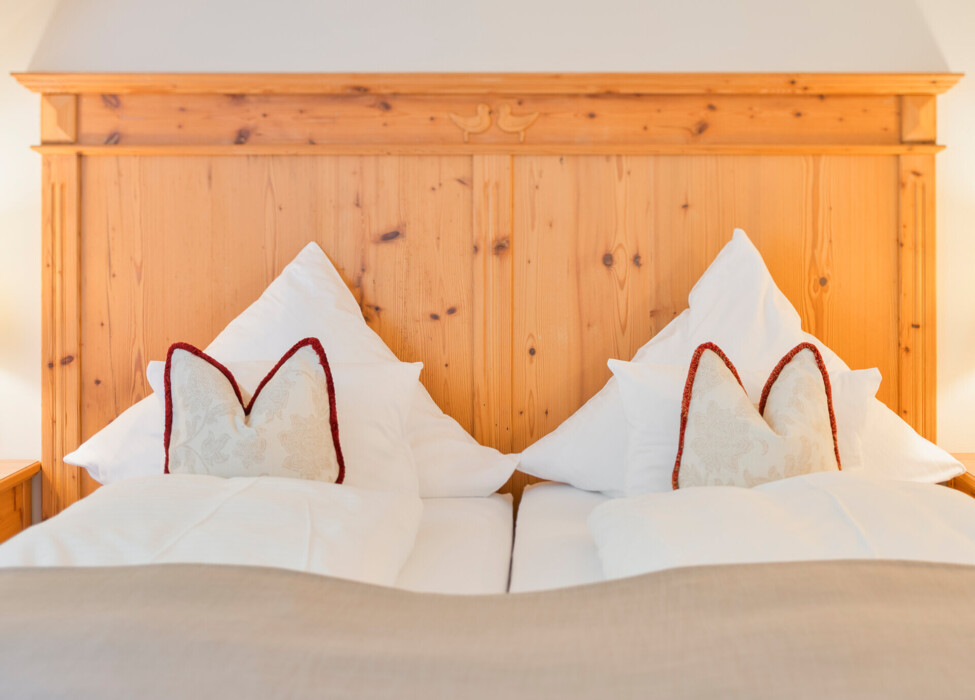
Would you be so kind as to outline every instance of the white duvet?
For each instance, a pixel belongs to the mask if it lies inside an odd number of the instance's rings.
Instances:
[[[0,566],[106,566],[182,562],[267,566],[334,576],[383,585],[392,585],[412,550],[423,508],[419,497],[305,480],[263,477],[227,479],[213,476],[171,474],[127,479],[103,487],[50,520],[29,529],[0,546]]]
[[[975,564],[975,500],[963,493],[938,485],[901,482],[837,472],[826,472],[776,481],[750,489],[729,487],[701,487],[608,501],[594,509],[588,520],[606,578],[617,578],[682,566],[808,560],[851,559],[899,559]]]

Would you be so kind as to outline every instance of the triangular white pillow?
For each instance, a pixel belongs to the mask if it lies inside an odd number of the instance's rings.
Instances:
[[[799,315],[776,286],[759,252],[741,229],[736,229],[730,242],[721,251],[689,293],[689,307],[634,354],[633,363],[687,366],[695,348],[703,342],[713,342],[725,349],[745,373],[774,365],[789,349],[802,342],[812,342],[819,348],[829,373],[849,369],[841,359],[819,340],[802,330]],[[627,450],[627,424],[616,377],[551,433],[522,451],[519,468],[528,474],[615,496],[626,494],[625,457]],[[873,399],[863,435],[863,472],[916,481],[941,481],[963,472],[963,467],[947,453],[928,442],[895,415],[891,421],[882,403]],[[896,455],[880,448],[884,444],[897,444],[901,449]],[[745,389],[754,396],[755,387],[746,385]]]

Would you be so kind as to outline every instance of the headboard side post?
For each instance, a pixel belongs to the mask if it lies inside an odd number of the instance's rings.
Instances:
[[[82,497],[80,470],[63,462],[63,457],[81,443],[81,373],[80,369],[81,323],[81,156],[76,154],[53,155],[45,154],[42,160],[42,506],[42,518],[48,518]],[[45,95],[41,95],[41,134],[43,143],[69,143],[76,141],[77,111],[77,95]]]
[[[926,438],[935,442],[937,425],[937,356],[935,250],[935,164],[933,155],[902,155],[899,159],[899,294],[898,403],[900,416]]]

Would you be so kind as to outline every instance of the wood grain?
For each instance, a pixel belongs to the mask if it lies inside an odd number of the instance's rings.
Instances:
[[[29,460],[0,460],[0,543],[24,530],[32,524],[32,487],[31,480],[40,470],[40,463]]]
[[[885,378],[878,396],[930,438],[935,425],[934,188],[934,95],[951,86],[958,76],[924,75],[494,75],[190,75],[30,75],[20,81],[46,96],[78,94],[78,142],[37,146],[44,158],[44,515],[51,515],[98,486],[60,461],[64,454],[146,394],[145,365],[178,339],[204,346],[252,301],[310,239],[322,244],[359,302],[367,321],[403,360],[425,363],[422,379],[437,402],[483,443],[516,452],[549,432],[604,384],[608,357],[628,358],[686,306],[689,289],[738,226],[748,231],[807,330],[819,336],[854,367],[879,367]],[[507,487],[517,494],[527,478],[517,474]],[[58,112],[47,109],[43,134]]]
[[[42,161],[42,306],[45,315],[42,321],[42,432],[44,476],[42,480],[43,517],[53,515],[80,497],[82,480],[79,470],[63,463],[62,458],[81,443],[80,405],[81,401],[80,366],[82,300],[80,291],[81,253],[80,209],[81,205],[80,160],[77,156],[47,156]]]
[[[852,155],[874,156],[895,155],[934,155],[944,150],[944,146],[933,144],[732,144],[621,144],[529,144],[522,144],[489,144],[467,143],[443,144],[326,144],[158,145],[58,145],[54,144],[33,146],[34,151],[43,155],[126,156],[273,156],[371,155],[378,156],[511,155],[592,155]]]
[[[178,159],[125,157],[84,161],[85,190],[106,194],[84,208],[83,294],[86,301],[83,433],[87,438],[148,391],[143,372],[148,361],[164,358],[167,347],[178,339],[204,346],[251,302],[309,240],[316,240],[328,253],[360,303],[367,321],[404,361],[424,361],[423,380],[436,401],[470,431],[474,425],[473,182],[470,158],[421,158],[330,157],[302,159],[259,157],[246,159],[194,158]]]
[[[3,490],[31,479],[40,471],[41,467],[40,462],[33,460],[0,460],[0,490]]]
[[[24,484],[0,491],[0,543],[21,532],[25,527],[25,516],[29,515],[25,506],[26,502]]]
[[[52,94],[44,94],[41,99],[41,143],[74,143],[77,138],[77,110],[78,96],[73,94],[56,95]]]
[[[21,85],[34,92],[116,94],[145,93],[183,94],[422,94],[477,95],[494,93],[575,95],[580,94],[634,94],[638,95],[731,94],[756,95],[811,94],[888,95],[941,94],[956,84],[963,75],[942,73],[545,73],[335,73],[327,74],[305,73],[149,73],[13,73]]]
[[[687,305],[688,292],[738,225],[748,230],[783,292],[799,311],[805,329],[821,338],[855,367],[879,367],[886,378],[897,375],[898,248],[892,234],[897,224],[896,158],[790,157],[517,158],[515,164],[515,251],[515,299],[525,300],[515,311],[515,405],[515,449],[521,449],[553,429],[602,386],[609,375],[605,358],[627,359]],[[877,396],[892,406],[897,406],[896,382],[886,382]],[[557,305],[546,302],[552,289],[564,290]]]
[[[936,99],[932,96],[905,95],[900,98],[901,102],[901,141],[907,143],[934,143],[936,136]]]
[[[899,159],[900,214],[899,229],[900,270],[898,406],[900,416],[930,441],[936,441],[936,388],[937,384],[935,250],[935,165],[933,157],[905,156]]]
[[[807,95],[769,96],[757,103],[754,97],[737,95],[640,96],[626,95],[574,96],[524,95],[457,96],[421,95],[184,95],[110,95],[84,94],[78,97],[81,116],[79,144],[131,146],[174,144],[187,145],[214,144],[250,146],[284,143],[313,145],[346,144],[486,144],[567,145],[632,143],[636,145],[828,144],[891,145],[901,142],[900,102],[893,96],[811,96]]]
[[[513,306],[512,269],[513,264],[512,237],[513,178],[511,156],[479,156],[473,159],[474,221],[474,289],[473,306],[476,315],[473,338],[475,383],[474,437],[484,444],[492,445],[505,452],[512,451],[512,366],[511,339]]]

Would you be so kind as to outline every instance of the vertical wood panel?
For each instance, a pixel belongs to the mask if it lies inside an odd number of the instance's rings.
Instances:
[[[552,430],[602,386],[610,374],[605,362],[610,357],[628,357],[649,337],[650,317],[647,311],[650,277],[643,258],[651,253],[648,157],[593,156],[589,157],[516,157],[514,207],[514,294],[515,298],[513,355],[514,449],[519,450]]]
[[[515,158],[515,287],[513,399],[516,410],[514,448],[519,449],[550,431],[601,387],[609,375],[604,363],[609,356],[625,359],[687,306],[688,292],[738,226],[745,229],[760,250],[776,282],[800,314],[804,328],[822,339],[853,367],[879,367],[886,378],[878,397],[897,407],[898,366],[897,351],[897,161],[896,157],[840,156],[657,156],[618,158]]]
[[[934,159],[930,156],[901,156],[900,161],[900,308],[899,331],[899,415],[932,442],[936,436],[936,359],[935,236],[935,214]]]
[[[62,463],[63,456],[79,446],[81,436],[80,413],[80,320],[81,316],[80,281],[81,262],[79,217],[80,201],[80,185],[79,158],[75,156],[47,156],[42,161],[42,306],[46,313],[42,333],[42,444],[44,472],[42,480],[42,510],[44,518],[55,514],[82,496],[80,469]]]
[[[241,158],[106,158],[85,160],[85,190],[103,194],[88,201],[84,211],[85,344],[91,361],[84,366],[84,435],[90,436],[148,391],[144,376],[147,361],[164,358],[168,345],[180,339],[204,347],[235,316],[250,304],[309,240],[315,240],[325,249],[360,303],[367,321],[404,361],[424,361],[423,381],[436,401],[470,431],[474,425],[474,323],[480,315],[474,307],[473,180],[470,157],[262,157]]]
[[[513,177],[511,156],[475,156],[473,166],[474,202],[474,312],[479,316],[475,318],[473,340],[475,383],[474,437],[484,444],[489,444],[504,452],[512,450],[512,415],[511,388],[513,291],[512,286],[513,233],[512,228],[512,195]]]

